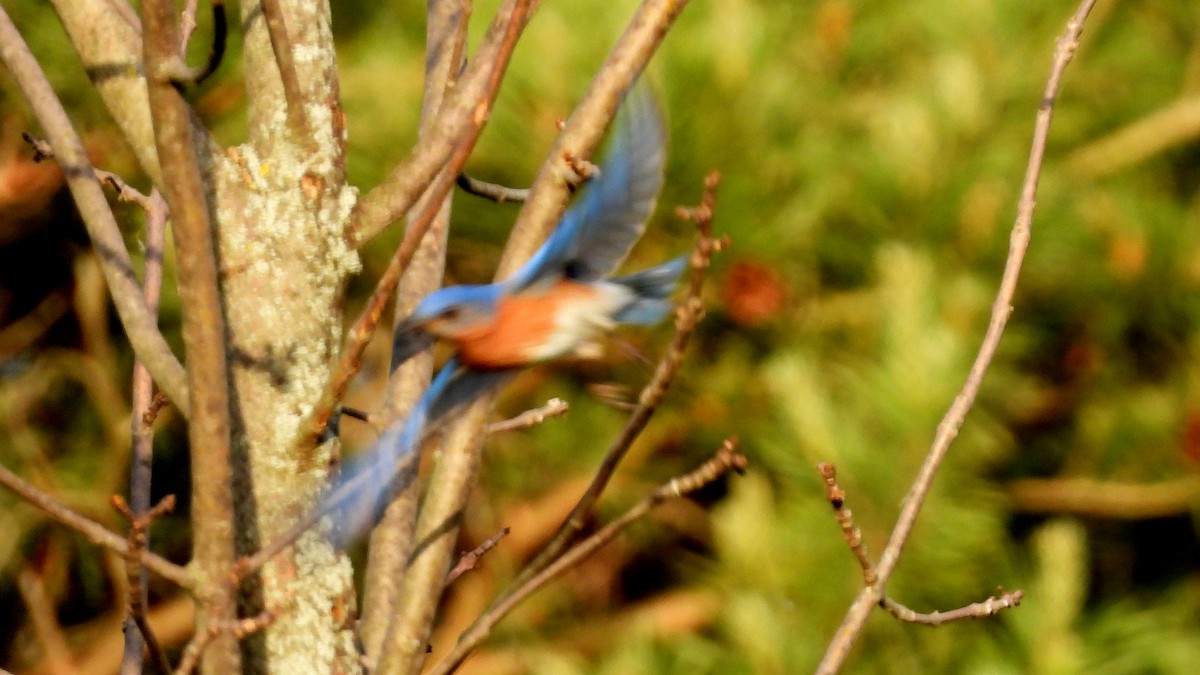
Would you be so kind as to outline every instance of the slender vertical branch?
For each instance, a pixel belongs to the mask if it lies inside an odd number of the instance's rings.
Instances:
[[[170,206],[179,272],[178,284],[181,303],[188,308],[183,321],[183,335],[188,361],[188,380],[193,399],[193,414],[188,427],[192,464],[192,510],[195,562],[204,577],[214,579],[227,572],[234,562],[233,513],[230,416],[225,320],[218,278],[214,234],[187,106],[171,82],[171,70],[178,65],[177,46],[179,42],[174,5],[170,0],[145,0],[142,5],[148,96],[154,123],[156,144],[163,171],[166,198]],[[207,672],[235,673],[241,670],[237,640],[224,634],[210,644],[204,663]],[[235,620],[237,615],[232,590],[220,583],[213,601],[198,608],[200,623]]]
[[[300,81],[293,58],[291,42],[288,37],[288,33],[282,6],[279,0],[260,0],[260,4],[270,40],[271,45],[280,74],[287,110],[288,123],[297,139],[303,139],[309,136],[309,121],[305,112],[305,99],[301,90]]]
[[[448,430],[442,455],[430,478],[431,488],[422,506],[416,530],[416,542],[411,561],[404,576],[401,596],[406,600],[399,606],[387,633],[378,672],[382,675],[405,673],[412,675],[420,672],[427,652],[426,644],[443,590],[462,516],[462,508],[474,484],[481,456],[479,450],[484,434],[483,428],[491,408],[491,397],[487,396],[473,403]]]
[[[1096,0],[1083,0],[1068,23],[1065,31],[1058,39],[1049,76],[1037,114],[1032,146],[1010,241],[1010,249],[986,334],[964,385],[939,425],[932,446],[905,500],[896,524],[876,566],[877,581],[860,591],[831,641],[817,671],[822,674],[835,673],[840,669],[873,608],[881,599],[937,472],[975,399],[998,345],[1012,310],[1011,304],[1025,255],[1029,245],[1038,184],[1055,103],[1060,90],[1062,75],[1073,56],[1086,20]]]
[[[129,521],[130,527],[127,537],[128,547],[125,559],[129,597],[129,614],[125,623],[125,650],[122,661],[122,673],[136,675],[142,672],[142,648],[148,648],[152,663],[161,675],[170,675],[171,669],[164,652],[150,626],[147,616],[147,601],[145,587],[145,573],[140,563],[140,555],[148,546],[148,532],[153,521],[174,509],[176,497],[169,495],[152,508],[146,508],[136,514],[120,496],[113,495],[112,505]],[[131,640],[128,633],[136,633],[140,639]]]
[[[151,472],[153,444],[153,419],[147,419],[153,405],[153,384],[148,370],[140,362],[136,362],[133,370],[131,404],[131,428],[132,442],[129,507],[135,519],[147,513],[150,508],[152,476]],[[156,188],[149,197],[150,208],[146,212],[145,267],[143,284],[145,301],[152,314],[156,314],[161,290],[163,271],[162,257],[168,207]],[[144,639],[132,611],[125,623],[125,649],[122,664],[122,673],[133,675],[142,672]],[[137,574],[130,577],[131,608],[135,602],[143,608],[147,605],[147,574],[139,565]]]
[[[49,83],[7,14],[0,7],[0,56],[20,88],[43,129],[65,174],[68,185],[95,248],[122,325],[136,355],[152,374],[154,379],[186,418],[190,409],[186,377],[183,367],[171,351],[142,298],[142,290],[136,276],[117,223],[81,141]]]
[[[411,453],[404,457],[395,483],[399,490],[372,531],[364,580],[363,609],[360,619],[360,635],[368,663],[377,663],[387,628],[395,611],[405,565],[409,557],[416,520],[419,485],[415,475],[419,453]],[[445,98],[461,67],[471,9],[470,2],[461,0],[433,0],[428,3],[426,33],[426,76],[419,139],[432,133],[438,121]],[[438,202],[440,206],[420,243],[397,292],[393,325],[401,323],[422,298],[439,287],[442,279],[448,234],[452,191],[445,188],[447,167],[417,204],[418,212],[433,211],[431,204],[436,192],[444,192]],[[390,377],[385,404],[379,414],[381,425],[389,425],[413,406],[428,385],[433,367],[433,354],[428,350],[398,365]],[[415,230],[421,223],[415,218],[409,220],[408,227]]]

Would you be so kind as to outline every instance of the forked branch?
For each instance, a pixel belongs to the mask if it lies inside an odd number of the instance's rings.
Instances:
[[[1015,222],[1011,234],[1009,252],[986,334],[965,383],[939,425],[933,443],[919,472],[906,497],[896,524],[875,568],[877,579],[860,591],[828,646],[817,672],[826,675],[837,672],[843,664],[874,606],[884,597],[884,591],[931,487],[934,478],[976,397],[985,374],[991,363],[1012,310],[1012,301],[1031,235],[1031,228],[1038,184],[1055,103],[1060,90],[1063,73],[1073,57],[1086,20],[1096,0],[1082,0],[1057,42],[1050,74],[1037,112],[1034,135]]]

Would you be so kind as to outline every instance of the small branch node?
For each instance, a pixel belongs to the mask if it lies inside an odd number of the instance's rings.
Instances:
[[[528,410],[512,418],[490,424],[487,429],[487,433],[491,434],[499,432],[532,427],[538,425],[551,418],[566,414],[569,410],[569,404],[564,400],[557,398],[552,398],[544,405],[534,409]]]
[[[484,555],[497,546],[501,539],[510,533],[512,528],[505,526],[475,548],[463,554],[453,568],[447,573],[444,584],[448,586],[464,574],[476,568]]]

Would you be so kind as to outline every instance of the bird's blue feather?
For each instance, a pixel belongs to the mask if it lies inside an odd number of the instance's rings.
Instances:
[[[644,232],[646,222],[652,214],[662,185],[666,153],[666,130],[661,111],[649,90],[644,86],[637,86],[629,92],[619,113],[606,158],[600,166],[600,174],[584,185],[580,197],[568,210],[543,246],[506,283],[512,290],[520,290],[548,278],[558,279],[566,272],[579,281],[593,281],[610,275],[626,257],[634,244]]]
[[[677,284],[680,277],[687,268],[687,256],[681,256],[667,262],[636,273],[610,279],[609,282],[625,286],[634,291],[637,298],[618,311],[612,318],[619,323],[631,325],[652,325],[662,320],[673,306],[669,299]]]
[[[475,371],[461,366],[455,358],[444,365],[423,395],[404,418],[393,422],[384,432],[374,446],[365,450],[343,466],[333,487],[327,494],[326,499],[340,501],[336,539],[343,544],[362,534],[381,517],[384,509],[397,489],[397,471],[406,457],[417,449],[426,435],[445,419],[448,414],[474,400],[481,394],[500,385],[515,372],[511,370]]]
[[[625,99],[599,176],[590,181],[546,242],[516,274],[500,284],[448,287],[428,295],[398,328],[393,343],[393,368],[432,343],[422,327],[448,310],[470,308],[490,315],[502,295],[521,292],[538,283],[552,282],[567,276],[584,283],[607,278],[617,268],[644,231],[662,185],[667,141],[664,120],[655,100],[645,87],[636,86]],[[390,426],[376,444],[345,467],[327,501],[342,501],[338,537],[343,543],[360,534],[379,518],[396,488],[399,465],[419,446],[424,436],[451,413],[501,385],[519,369],[478,370],[465,367],[454,357],[443,368],[405,419]],[[619,323],[648,324],[659,321],[671,308],[667,299],[687,264],[682,257],[644,271],[608,280],[632,289],[636,298],[611,317]]]

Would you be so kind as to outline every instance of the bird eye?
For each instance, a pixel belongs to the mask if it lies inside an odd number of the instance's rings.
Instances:
[[[443,311],[440,316],[441,319],[449,321],[454,321],[458,319],[460,315],[460,308],[456,307],[450,307]]]

